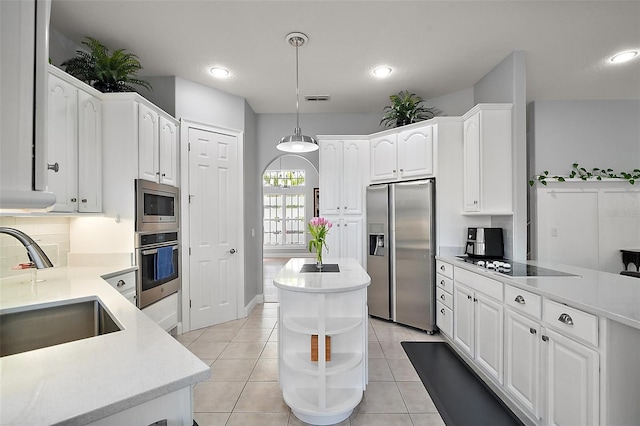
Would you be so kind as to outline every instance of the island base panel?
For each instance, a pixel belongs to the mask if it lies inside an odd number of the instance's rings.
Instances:
[[[293,409],[292,408],[292,413],[300,420],[306,423],[313,425],[331,425],[339,423],[345,420],[350,416],[353,411],[353,408],[347,411],[339,414],[317,416],[300,413]]]

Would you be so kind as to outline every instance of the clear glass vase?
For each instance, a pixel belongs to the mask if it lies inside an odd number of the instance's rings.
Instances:
[[[323,244],[320,244],[316,246],[316,266],[318,269],[322,269],[323,263],[322,258],[322,254]]]

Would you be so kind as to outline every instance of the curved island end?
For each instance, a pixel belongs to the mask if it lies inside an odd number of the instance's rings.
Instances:
[[[278,290],[279,307],[278,316],[278,333],[279,381],[284,400],[298,419],[310,424],[321,425],[336,424],[349,417],[361,400],[368,381],[367,288],[371,280],[366,272],[355,259],[340,258],[327,260],[325,265],[337,264],[340,272],[300,272],[303,265],[315,263],[312,258],[292,258],[273,280]]]

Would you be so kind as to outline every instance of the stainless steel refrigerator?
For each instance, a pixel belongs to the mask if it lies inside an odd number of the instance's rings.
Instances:
[[[371,278],[371,283],[368,289],[368,306],[370,315],[390,320],[431,332],[435,331],[435,291],[434,287],[435,249],[434,205],[435,199],[435,182],[431,179],[388,184],[378,184],[367,187],[367,236],[368,242],[367,271]]]

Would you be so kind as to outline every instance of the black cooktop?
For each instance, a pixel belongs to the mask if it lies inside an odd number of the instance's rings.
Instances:
[[[486,269],[492,271],[515,277],[524,277],[531,276],[535,277],[552,276],[574,276],[576,275],[563,272],[518,262],[515,262],[508,259],[494,259],[476,258],[465,256],[456,256],[462,261],[473,264]]]

